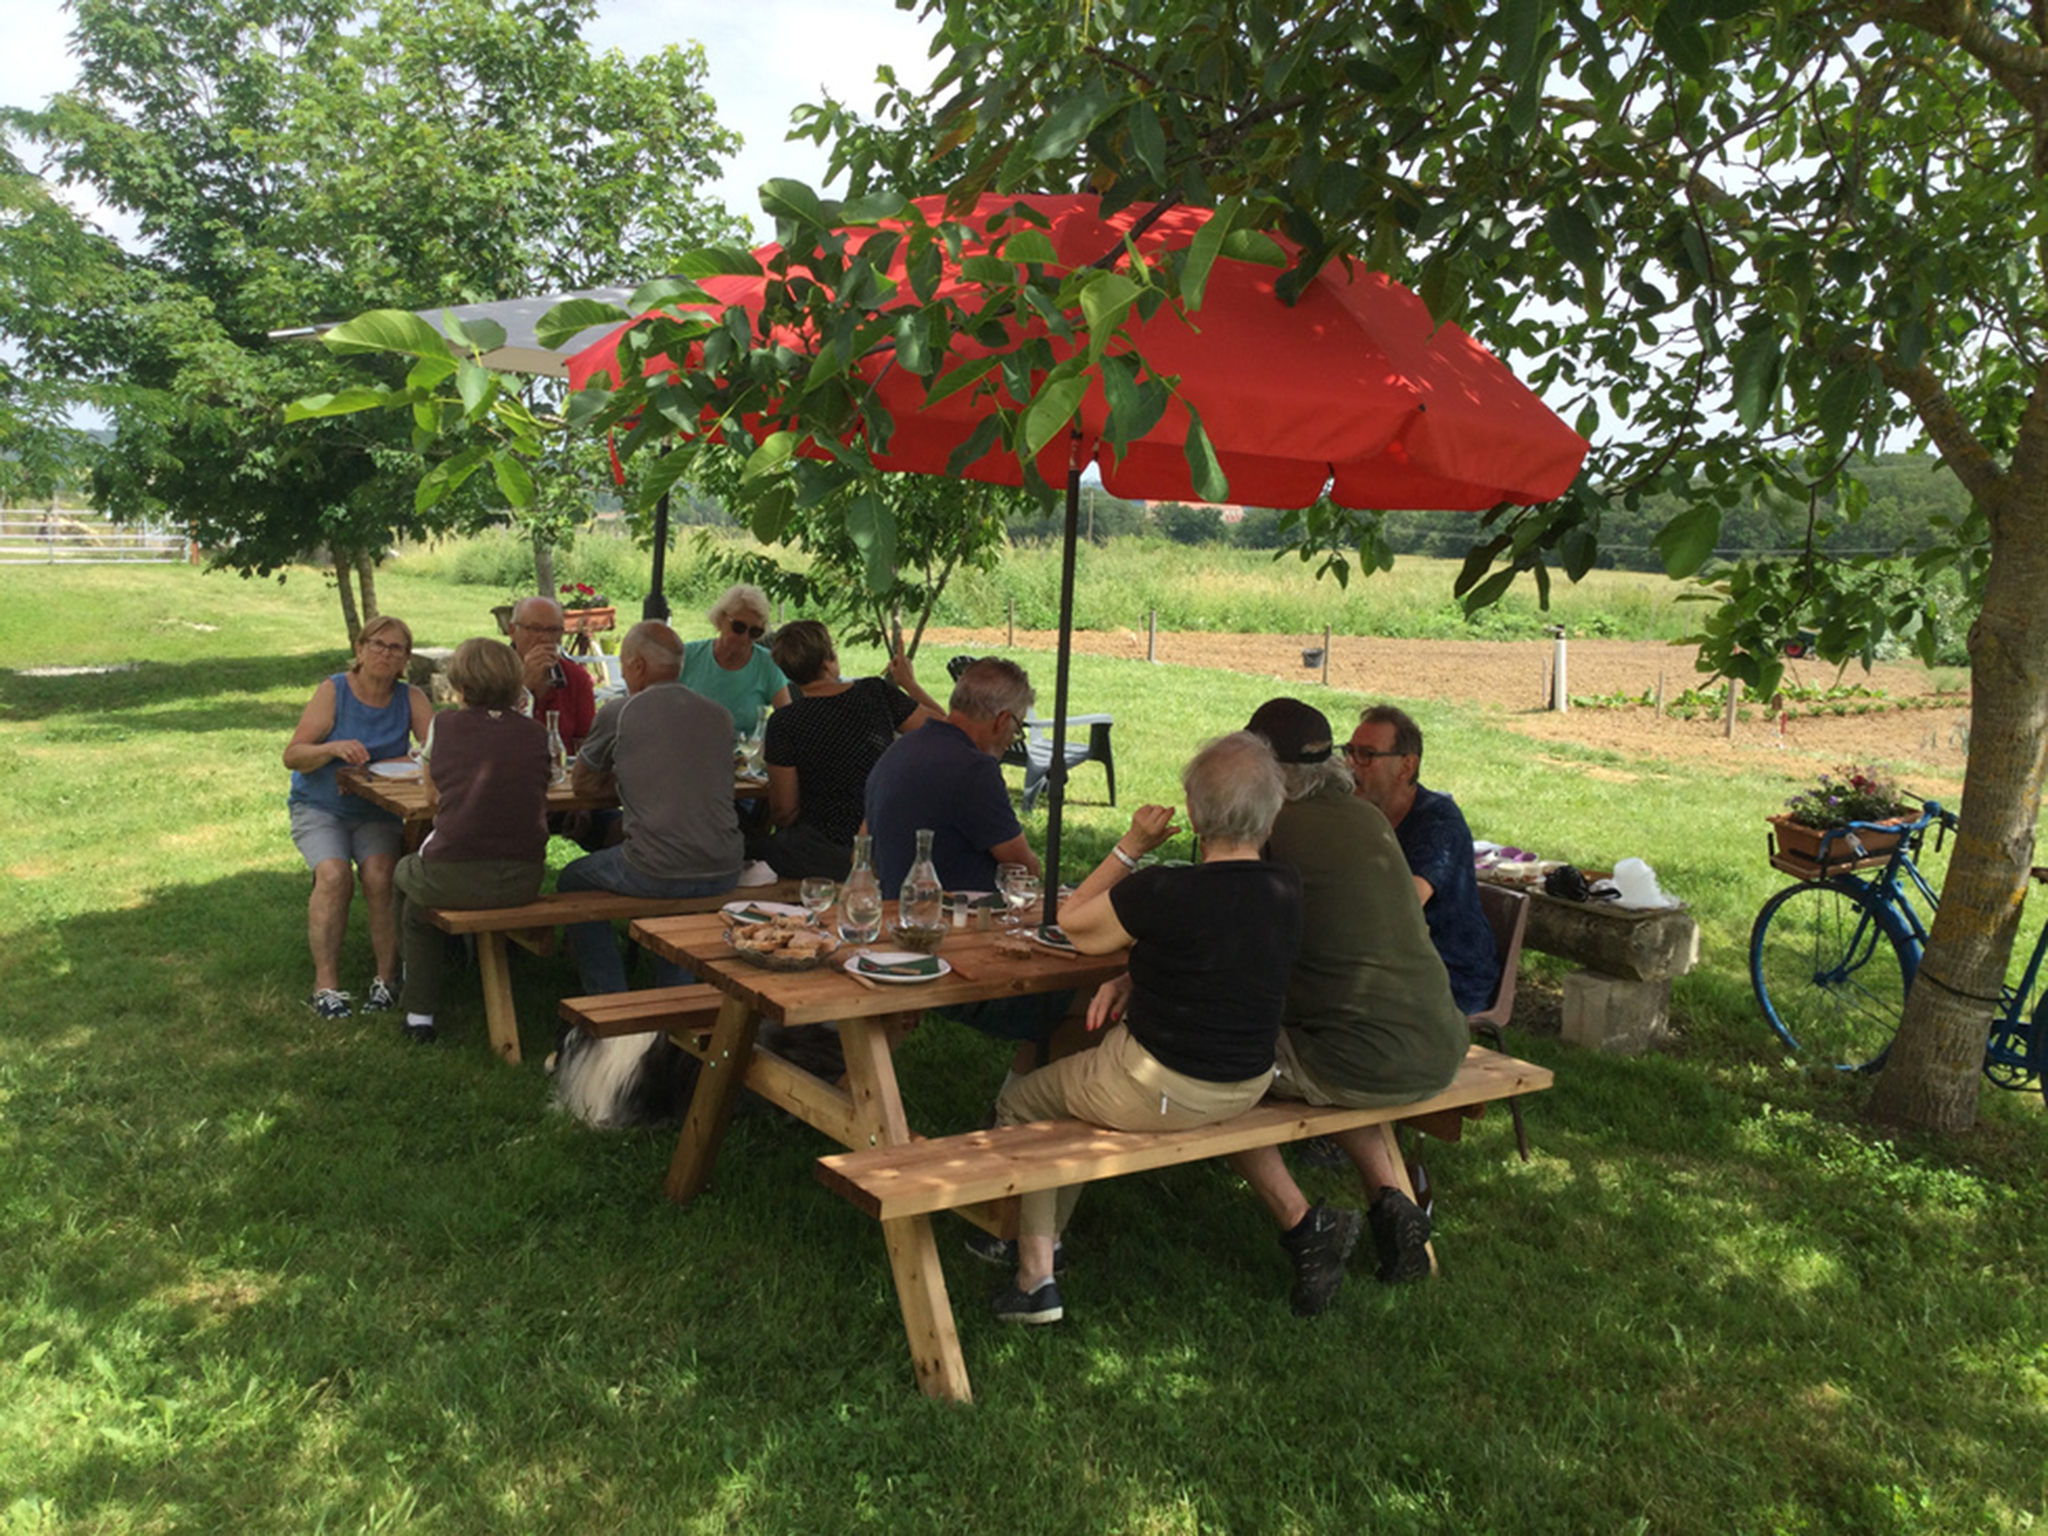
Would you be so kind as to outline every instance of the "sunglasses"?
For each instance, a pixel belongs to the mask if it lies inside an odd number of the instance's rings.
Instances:
[[[1393,750],[1380,750],[1364,748],[1346,744],[1342,749],[1345,756],[1353,762],[1368,761],[1380,758],[1399,758],[1409,754]]]
[[[751,639],[757,640],[763,637],[766,631],[764,627],[759,625],[752,625],[741,619],[730,620],[729,628],[734,635],[745,635]]]

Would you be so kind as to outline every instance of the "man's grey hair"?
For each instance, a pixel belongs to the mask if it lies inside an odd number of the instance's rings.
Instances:
[[[658,621],[641,621],[629,629],[621,643],[619,651],[621,663],[636,657],[641,658],[652,672],[662,677],[679,676],[683,662],[683,642],[669,626]]]
[[[1403,709],[1386,704],[1367,707],[1360,716],[1359,725],[1383,725],[1393,728],[1392,751],[1402,755],[1415,757],[1418,778],[1423,751],[1423,736],[1420,727]]]
[[[1263,845],[1267,840],[1284,798],[1282,771],[1264,737],[1240,730],[1207,743],[1183,769],[1182,782],[1189,818],[1198,836],[1206,840],[1229,841]]]
[[[1319,763],[1303,764],[1279,764],[1286,802],[1292,803],[1305,799],[1327,788],[1336,788],[1346,795],[1353,793],[1355,783],[1347,762],[1343,757],[1333,756]]]
[[[990,721],[1006,711],[1020,721],[1029,714],[1035,701],[1035,693],[1027,673],[1013,661],[993,656],[980,658],[962,671],[950,695],[949,709],[972,719]]]

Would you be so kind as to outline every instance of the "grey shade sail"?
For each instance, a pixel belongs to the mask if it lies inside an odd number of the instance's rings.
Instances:
[[[553,350],[541,346],[535,335],[539,320],[558,304],[570,299],[591,299],[624,307],[635,289],[626,287],[600,287],[415,311],[419,317],[445,335],[448,314],[465,323],[480,318],[496,322],[506,333],[505,345],[481,356],[483,365],[502,372],[566,377],[566,358],[602,336],[612,325],[592,326]],[[318,339],[340,321],[271,332],[270,339]]]

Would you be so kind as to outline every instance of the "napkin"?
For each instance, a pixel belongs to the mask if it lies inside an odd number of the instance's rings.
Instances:
[[[856,968],[861,973],[874,976],[932,978],[941,974],[940,963],[936,957],[925,956],[914,960],[879,962],[867,957],[862,957],[856,961]]]

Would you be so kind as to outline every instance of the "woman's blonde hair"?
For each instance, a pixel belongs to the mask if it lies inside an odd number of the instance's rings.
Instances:
[[[736,583],[724,591],[707,612],[707,618],[714,630],[722,631],[735,610],[759,615],[764,629],[769,625],[772,611],[765,593],[757,586],[747,583]]]
[[[524,685],[523,667],[517,652],[501,641],[475,636],[463,642],[456,648],[447,668],[448,681],[460,693],[464,707],[492,710],[511,709],[517,704]]]
[[[360,671],[363,663],[363,648],[369,641],[386,635],[387,631],[396,630],[404,643],[406,654],[410,657],[414,644],[413,636],[409,627],[401,620],[391,615],[380,614],[371,618],[365,623],[356,640],[354,657],[347,671],[352,674]]]

